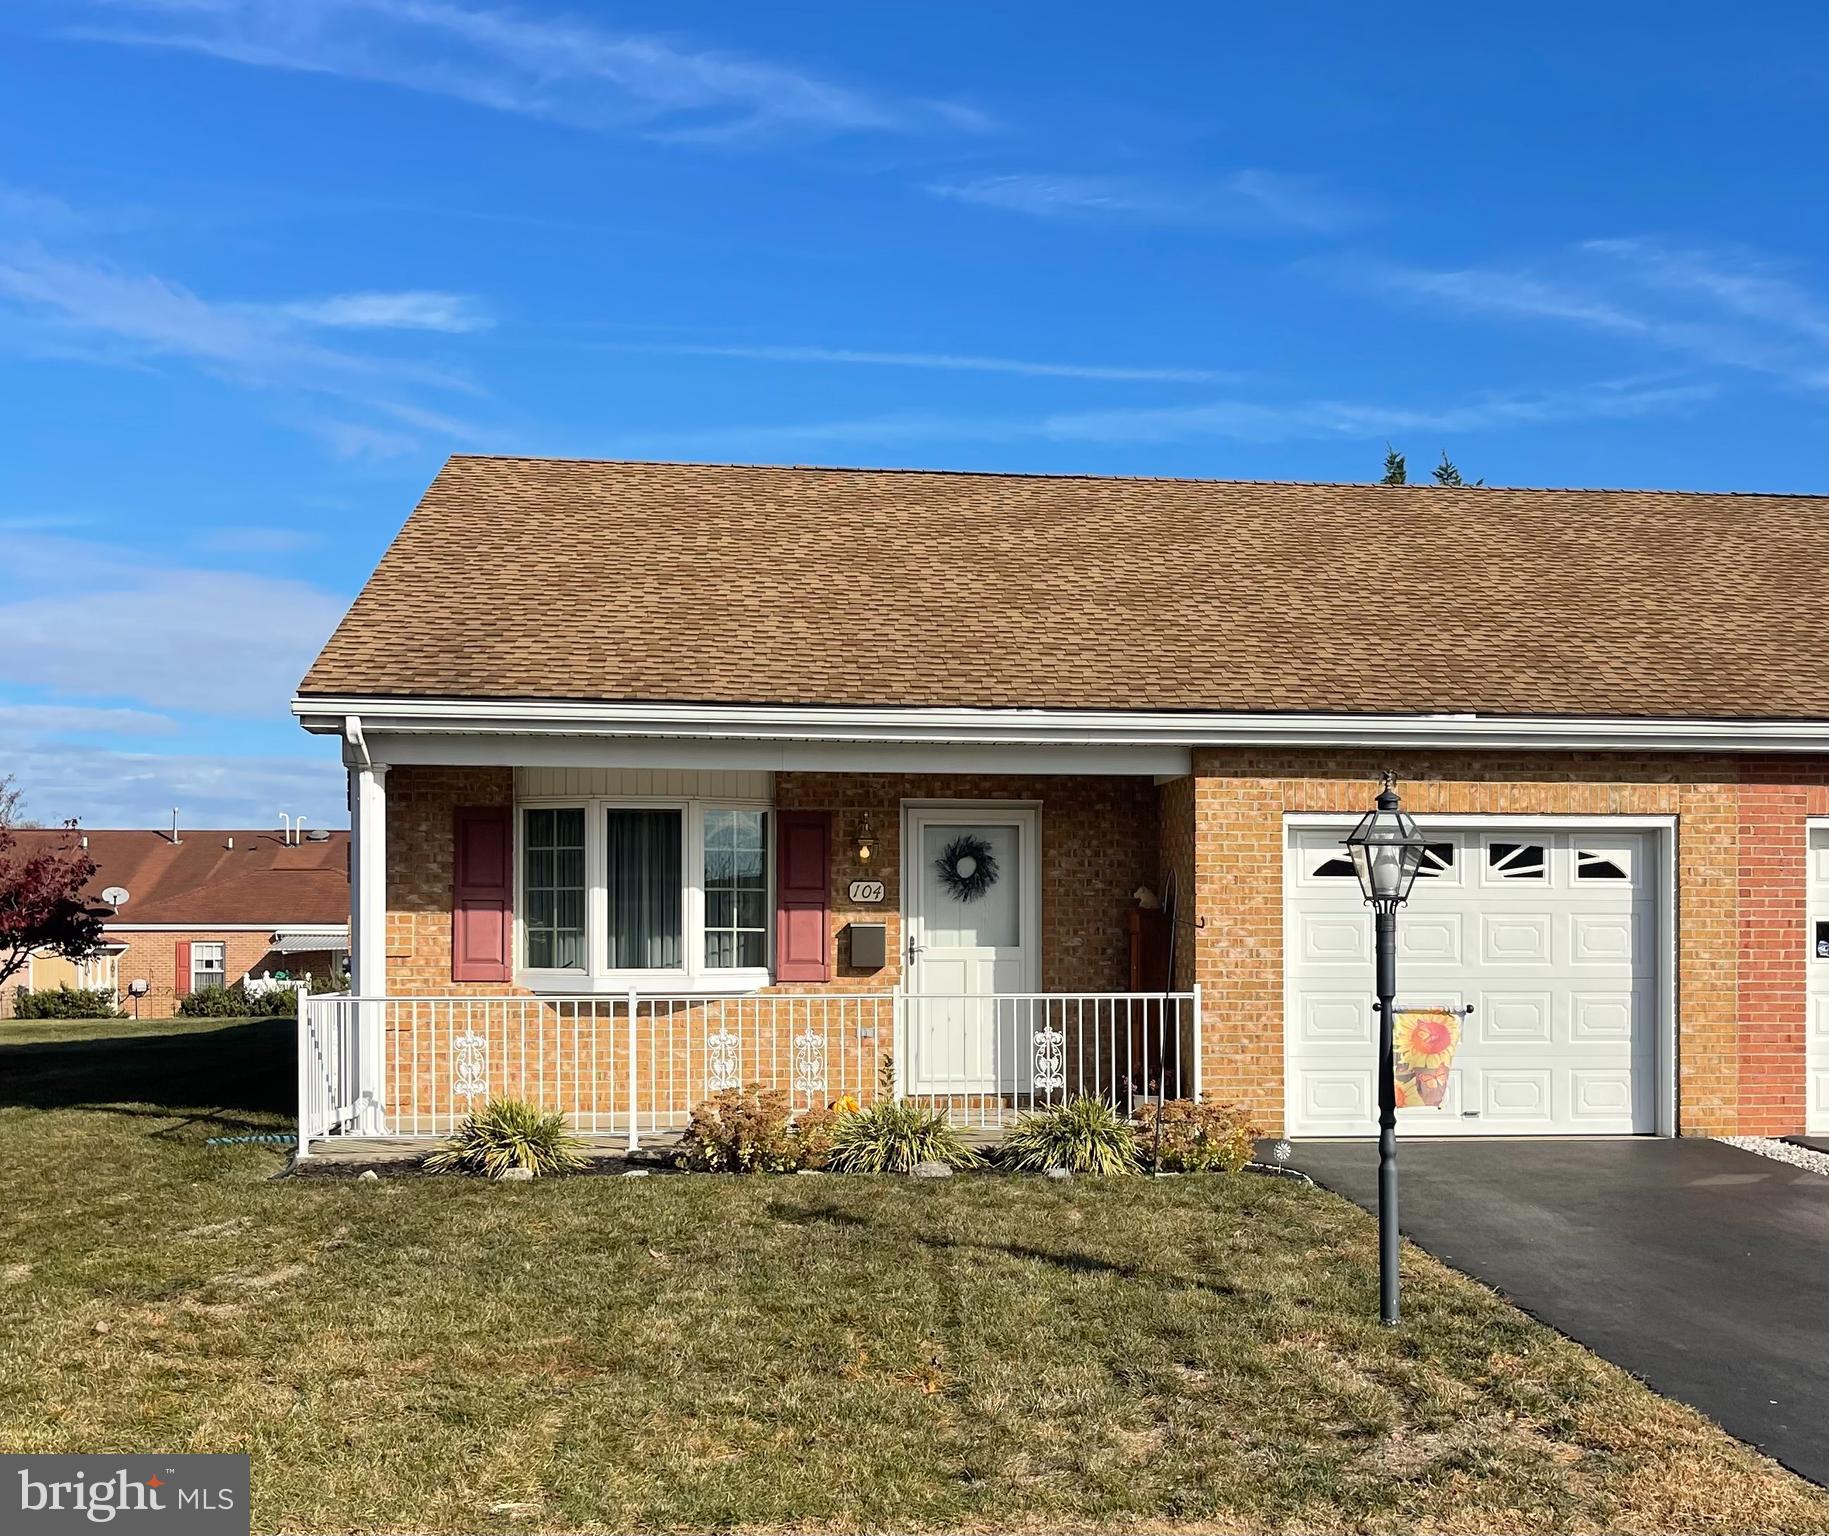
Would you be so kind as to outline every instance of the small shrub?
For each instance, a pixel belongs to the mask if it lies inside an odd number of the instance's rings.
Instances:
[[[909,1173],[922,1162],[942,1163],[953,1168],[977,1166],[982,1160],[948,1119],[944,1111],[886,1098],[859,1112],[841,1116],[832,1141],[829,1164],[835,1171],[853,1173]]]
[[[113,993],[106,989],[81,989],[60,986],[33,991],[20,987],[15,994],[14,1017],[18,1019],[49,1019],[53,1020],[116,1018],[123,1016],[115,1003]]]
[[[846,1119],[857,1113],[856,1101],[847,1096],[831,1105],[801,1112],[792,1122],[791,1134],[796,1153],[795,1168],[822,1169],[828,1167],[838,1134]]]
[[[291,988],[249,990],[243,980],[227,986],[206,986],[195,990],[178,999],[176,1009],[179,1016],[194,1018],[241,1018],[294,1017],[298,1011],[296,998]]]
[[[717,1093],[694,1108],[686,1134],[685,1166],[705,1171],[748,1173],[784,1173],[803,1167],[823,1167],[843,1113],[834,1107],[810,1109],[795,1115],[787,1093],[753,1084]]]
[[[1024,1173],[1062,1169],[1075,1174],[1114,1175],[1136,1172],[1138,1163],[1135,1132],[1129,1122],[1110,1105],[1095,1097],[1079,1096],[1057,1109],[1024,1115],[1006,1136],[999,1149],[1000,1158],[1011,1168]]]
[[[238,997],[234,988],[212,985],[195,989],[177,1000],[176,1011],[179,1016],[195,1018],[244,1017],[247,1004],[245,997]]]
[[[1204,1103],[1179,1098],[1161,1104],[1159,1140],[1157,1106],[1153,1101],[1140,1108],[1135,1116],[1137,1144],[1143,1157],[1161,1171],[1236,1173],[1251,1159],[1256,1141],[1263,1135],[1242,1106]]]
[[[577,1170],[587,1164],[580,1140],[569,1132],[564,1114],[549,1114],[522,1100],[496,1100],[473,1112],[450,1140],[424,1160],[428,1171],[468,1173],[497,1179],[512,1168],[526,1168],[536,1176]]]

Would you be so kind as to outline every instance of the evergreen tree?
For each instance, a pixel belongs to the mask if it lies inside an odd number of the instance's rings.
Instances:
[[[1387,442],[1387,451],[1383,477],[1380,483],[1384,485],[1403,485],[1407,483],[1407,473],[1405,456],[1397,451]]]
[[[1452,487],[1462,487],[1467,485],[1458,469],[1449,458],[1443,448],[1440,462],[1432,472],[1433,479],[1438,485]],[[1484,483],[1483,479],[1471,483],[1475,487],[1482,487]]]

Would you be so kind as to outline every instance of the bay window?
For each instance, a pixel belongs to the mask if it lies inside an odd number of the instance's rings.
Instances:
[[[564,804],[524,801],[519,808],[517,927],[521,981],[542,990],[606,990],[621,984],[706,990],[767,985],[772,923],[771,817],[767,806],[691,799],[661,802],[589,798]]]

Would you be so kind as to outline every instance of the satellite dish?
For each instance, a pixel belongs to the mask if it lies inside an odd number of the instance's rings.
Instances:
[[[125,888],[117,886],[111,886],[104,889],[101,894],[101,898],[104,903],[117,908],[125,905],[129,899],[129,892]]]

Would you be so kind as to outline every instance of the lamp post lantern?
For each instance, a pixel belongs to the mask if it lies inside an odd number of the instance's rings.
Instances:
[[[1376,988],[1379,1029],[1378,1095],[1379,1109],[1379,1162],[1378,1185],[1381,1320],[1392,1327],[1399,1322],[1399,1250],[1396,1157],[1395,1009],[1396,977],[1396,912],[1408,899],[1423,857],[1426,842],[1414,819],[1402,810],[1393,775],[1387,771],[1373,810],[1366,814],[1345,840],[1364,897],[1375,913]]]

